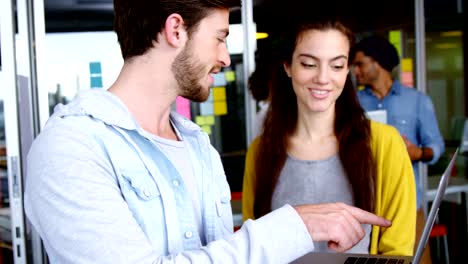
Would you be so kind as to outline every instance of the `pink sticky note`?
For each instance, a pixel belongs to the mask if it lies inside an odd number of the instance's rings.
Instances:
[[[191,119],[190,102],[189,100],[180,96],[179,95],[176,99],[176,112],[184,116],[189,119]]]
[[[402,84],[410,87],[414,87],[413,72],[402,72],[401,75],[401,82]]]

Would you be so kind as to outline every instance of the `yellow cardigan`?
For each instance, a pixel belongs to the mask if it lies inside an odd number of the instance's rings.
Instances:
[[[413,250],[415,238],[416,216],[416,190],[414,176],[411,162],[405,145],[400,135],[396,129],[391,126],[371,121],[371,146],[377,170],[375,185],[376,196],[375,211],[374,213],[392,221],[392,226],[388,228],[372,227],[370,250],[370,254],[397,255],[413,255]],[[242,210],[244,220],[249,219],[254,219],[253,209],[254,205],[255,178],[254,171],[255,154],[259,141],[258,137],[251,145],[247,153],[243,183]]]

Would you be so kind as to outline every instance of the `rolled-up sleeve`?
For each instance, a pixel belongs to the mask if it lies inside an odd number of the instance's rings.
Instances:
[[[432,160],[427,163],[432,164],[437,162],[441,155],[444,153],[445,147],[444,141],[442,137],[439,129],[435,111],[433,104],[430,98],[426,95],[422,95],[420,103],[418,119],[419,123],[418,125],[419,129],[418,135],[420,139],[420,145],[423,147],[431,148],[433,152],[433,156]]]

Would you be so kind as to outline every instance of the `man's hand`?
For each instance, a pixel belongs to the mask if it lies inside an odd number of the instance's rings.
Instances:
[[[349,249],[359,242],[364,237],[365,231],[360,224],[368,224],[386,227],[391,226],[391,222],[383,218],[358,208],[341,203],[333,203],[329,204],[303,205],[294,207],[304,222],[311,236],[313,241],[327,241],[330,249],[334,250],[338,252],[343,252]]]
[[[401,135],[406,145],[408,153],[410,157],[411,161],[429,161],[433,159],[433,151],[431,148],[427,147],[421,147],[421,148],[412,143],[405,135]]]
[[[421,160],[422,156],[422,149],[417,146],[413,143],[404,135],[402,135],[402,137],[404,141],[407,148],[407,150],[411,160],[413,161],[417,161]]]

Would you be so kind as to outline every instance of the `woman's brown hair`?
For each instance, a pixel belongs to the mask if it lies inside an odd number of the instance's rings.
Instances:
[[[295,130],[298,118],[297,101],[290,78],[286,74],[283,68],[278,67],[274,76],[273,86],[271,88],[271,100],[264,124],[263,132],[255,155],[255,172],[256,178],[254,210],[254,215],[257,219],[271,211],[271,203],[274,190],[287,157],[288,139]],[[371,138],[370,123],[358,101],[355,89],[348,74],[343,91],[335,105],[335,114],[334,131],[339,143],[338,154],[353,190],[354,205],[369,212],[374,210],[374,181],[375,167],[370,145]],[[281,61],[290,65],[295,48],[303,32],[310,30],[326,31],[331,30],[337,30],[347,37],[351,48],[354,44],[354,34],[338,20],[331,19],[304,23],[303,21],[290,32],[294,35],[283,38]]]

